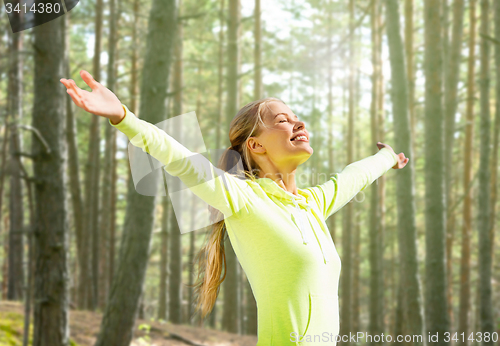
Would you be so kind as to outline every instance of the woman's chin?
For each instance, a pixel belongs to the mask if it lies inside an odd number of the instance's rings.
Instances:
[[[304,145],[300,147],[298,147],[298,146],[294,148],[293,149],[288,155],[285,156],[288,158],[284,159],[289,162],[290,160],[294,160],[298,159],[300,162],[300,164],[308,160],[309,158],[314,152],[313,148],[309,145]]]
[[[303,149],[309,153],[309,155],[312,155],[314,153],[314,149],[310,146],[309,145],[305,148]]]
[[[307,150],[304,150],[305,152],[303,156],[303,158],[301,162],[301,164],[307,161],[312,155],[314,151],[312,147],[308,147]]]
[[[310,151],[311,155],[313,153],[313,149],[310,145],[308,141],[298,141],[296,145],[294,142],[296,148],[301,148],[305,150]]]

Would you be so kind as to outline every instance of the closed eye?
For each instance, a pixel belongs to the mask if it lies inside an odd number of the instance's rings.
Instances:
[[[280,120],[279,123],[283,122],[284,121],[286,122],[287,120]]]

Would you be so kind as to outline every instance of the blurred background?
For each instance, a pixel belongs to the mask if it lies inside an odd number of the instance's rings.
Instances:
[[[315,153],[300,169],[299,188],[320,184],[350,163],[376,153],[378,140],[411,158],[403,170],[390,170],[326,221],[342,262],[339,292],[341,334],[361,332],[376,335],[419,335],[451,333],[438,344],[500,344],[500,273],[497,205],[500,107],[500,1],[484,0],[266,0],[94,0],[81,2],[66,15],[36,27],[13,34],[3,7],[0,23],[0,345],[255,345],[257,341],[257,310],[252,291],[230,245],[226,242],[227,275],[212,313],[202,320],[194,312],[193,285],[196,271],[193,261],[203,244],[210,227],[181,235],[169,196],[144,196],[136,192],[131,178],[127,147],[129,139],[103,119],[77,108],[59,80],[66,77],[90,92],[78,73],[84,69],[115,94],[136,116],[153,124],[195,110],[207,149],[228,148],[228,125],[239,109],[250,101],[271,96],[281,98],[307,126]],[[428,343],[406,338],[407,345]]]

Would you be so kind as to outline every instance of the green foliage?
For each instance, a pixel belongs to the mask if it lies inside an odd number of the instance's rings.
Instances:
[[[24,317],[22,314],[13,312],[0,312],[0,346],[18,346],[22,345],[23,339],[24,321]],[[32,337],[33,333],[33,324],[30,324],[30,337],[28,345],[32,345],[33,341]],[[76,342],[70,339],[70,346],[80,346]]]
[[[22,345],[23,335],[23,322],[24,318],[22,314],[10,312],[2,312],[0,315],[0,346],[13,346]],[[30,338],[30,345],[32,341]]]
[[[151,341],[151,337],[149,335],[151,329],[151,325],[147,324],[140,324],[138,327],[139,330],[143,330],[145,333],[145,335],[138,338],[138,341],[142,344],[149,344],[149,341]]]

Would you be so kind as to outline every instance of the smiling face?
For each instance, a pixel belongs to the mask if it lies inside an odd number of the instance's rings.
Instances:
[[[278,101],[272,101],[263,106],[262,119],[266,126],[261,126],[258,136],[250,137],[247,142],[248,147],[254,160],[262,167],[268,166],[266,162],[277,167],[295,165],[297,166],[305,162],[313,153],[313,149],[309,143],[309,134],[306,129],[304,122],[300,121],[288,106]]]

